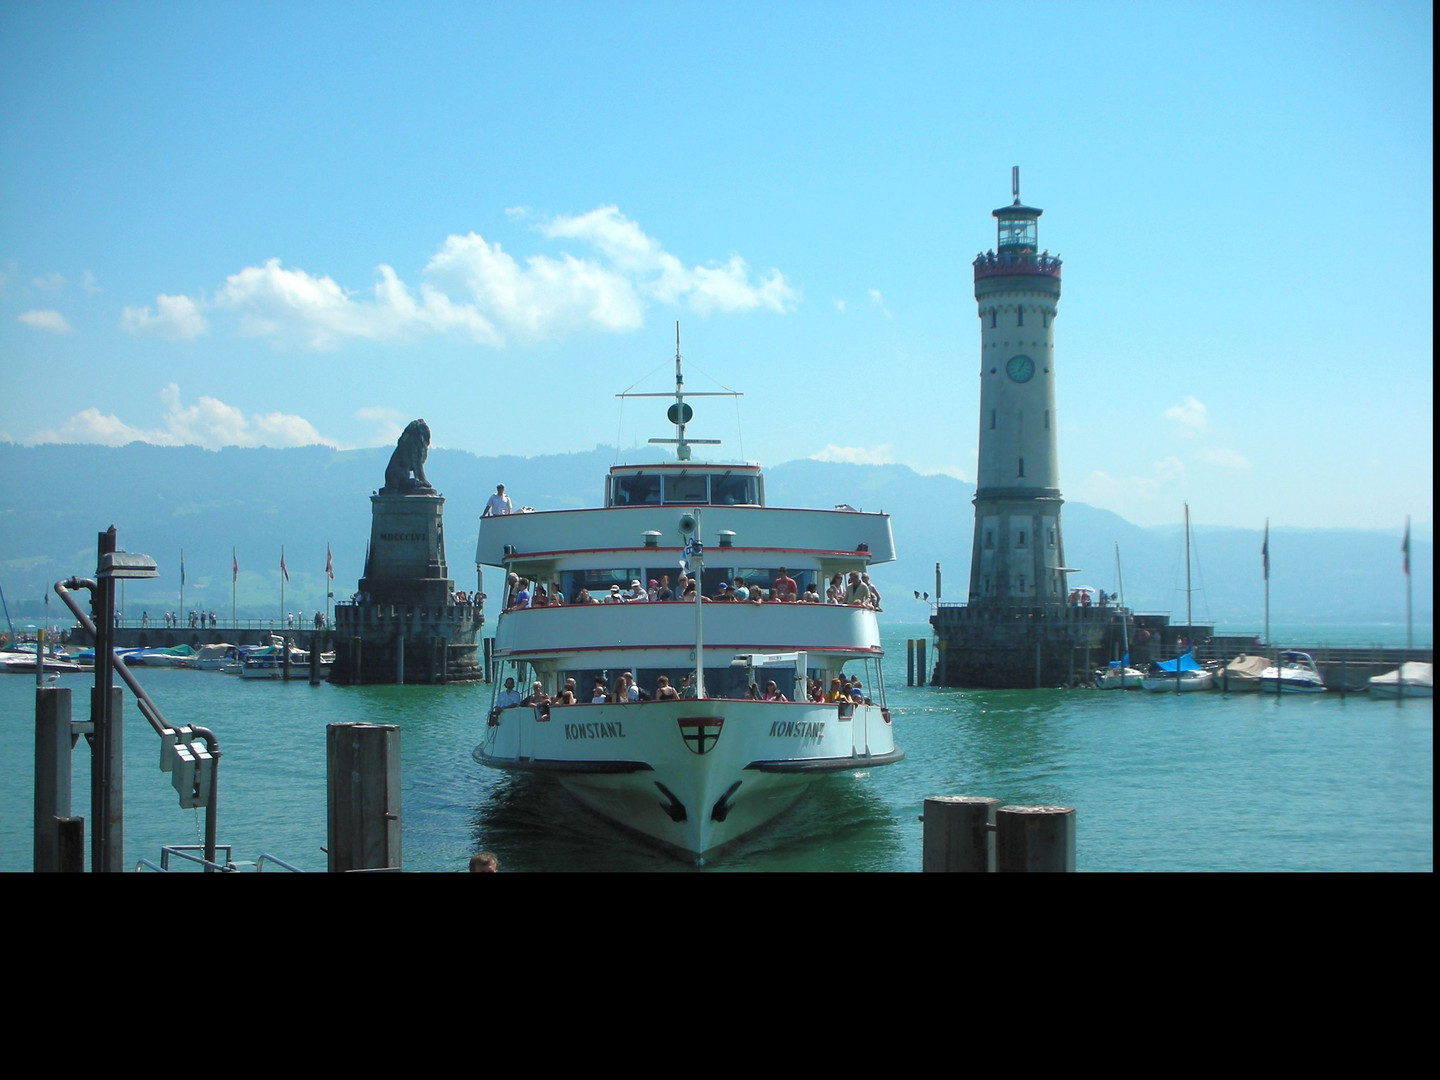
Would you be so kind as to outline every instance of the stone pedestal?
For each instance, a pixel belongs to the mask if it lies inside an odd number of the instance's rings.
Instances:
[[[362,602],[385,604],[445,604],[453,587],[453,581],[448,580],[444,548],[443,513],[444,498],[437,494],[377,494],[372,497],[372,528],[365,576],[358,582]]]
[[[337,605],[335,612],[335,662],[330,673],[332,683],[440,683],[483,678],[475,647],[483,620],[483,609],[475,604],[457,605],[453,598],[454,582],[448,579],[444,548],[443,497],[435,493],[382,493],[372,496],[372,530],[365,574],[359,581],[357,601]]]

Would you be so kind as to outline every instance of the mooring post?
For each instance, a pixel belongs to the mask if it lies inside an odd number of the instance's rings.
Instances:
[[[327,847],[329,872],[401,869],[400,769],[399,726],[356,723],[327,724]]]
[[[309,654],[309,681],[312,686],[319,684],[320,680],[319,674],[320,670],[320,648],[317,638],[312,638]]]
[[[926,665],[926,639],[917,639],[917,664],[916,668],[917,680],[917,685],[926,685],[930,682]]]
[[[60,871],[60,819],[69,818],[71,811],[72,781],[71,719],[72,693],[69,688],[49,687],[36,690],[33,870],[37,873]],[[81,834],[83,843],[83,818]]]
[[[66,873],[84,873],[84,818],[67,816],[56,819],[56,871]]]
[[[915,639],[907,639],[906,644],[906,685],[912,687],[915,683]]]
[[[960,796],[941,796],[924,799],[922,865],[922,872],[994,872],[995,866],[994,820],[1000,799]]]
[[[405,637],[403,629],[397,632],[396,661],[396,685],[404,685],[404,667]]]
[[[1000,807],[996,812],[996,872],[1075,872],[1075,809],[1066,807],[1054,806],[1010,806]]]

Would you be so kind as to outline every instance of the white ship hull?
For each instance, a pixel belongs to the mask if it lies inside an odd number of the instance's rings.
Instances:
[[[497,768],[550,773],[585,806],[641,834],[690,855],[703,856],[762,826],[787,810],[818,776],[891,763],[899,759],[887,711],[878,706],[707,699],[662,702],[557,706],[541,711],[526,705],[502,710],[494,716],[473,756],[482,764]]]

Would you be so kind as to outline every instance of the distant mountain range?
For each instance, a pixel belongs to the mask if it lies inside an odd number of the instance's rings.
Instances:
[[[336,597],[350,596],[362,571],[370,524],[369,496],[382,484],[390,447],[340,452],[325,448],[203,450],[193,447],[54,445],[0,445],[0,581],[12,618],[34,621],[47,588],[57,579],[94,574],[97,534],[114,523],[121,549],[152,555],[163,573],[159,580],[126,585],[127,615],[180,609],[180,557],[185,558],[185,605],[229,618],[233,549],[240,568],[235,593],[239,617],[268,618],[280,611],[281,546],[289,574],[284,606],[309,613],[324,607],[326,544],[334,557]],[[946,476],[921,476],[905,466],[864,466],[803,460],[766,468],[767,497],[770,504],[828,508],[838,504],[890,513],[899,559],[872,572],[888,619],[922,623],[930,608],[915,592],[936,594],[935,567],[941,564],[943,601],[966,599],[975,487]],[[1300,529],[1271,524],[1271,625],[1403,622],[1406,608],[1399,524],[1386,529]],[[516,505],[542,510],[597,505],[614,449],[602,447],[590,452],[534,457],[481,457],[462,451],[432,449],[425,471],[445,499],[446,560],[458,588],[473,588],[473,553],[484,499],[503,481]],[[1178,504],[1174,526],[1145,528],[1081,503],[1066,503],[1062,519],[1071,582],[1117,592],[1115,545],[1119,545],[1125,601],[1138,611],[1185,612],[1184,540]],[[1236,633],[1263,630],[1262,531],[1212,527],[1193,521],[1192,582],[1195,617]],[[1427,525],[1412,532],[1413,603],[1416,625],[1433,622],[1433,529]]]

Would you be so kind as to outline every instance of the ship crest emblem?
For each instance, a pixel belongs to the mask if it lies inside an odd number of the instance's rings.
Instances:
[[[679,717],[677,721],[686,746],[692,753],[703,755],[709,752],[718,742],[724,721],[724,717],[711,716],[707,717]]]

